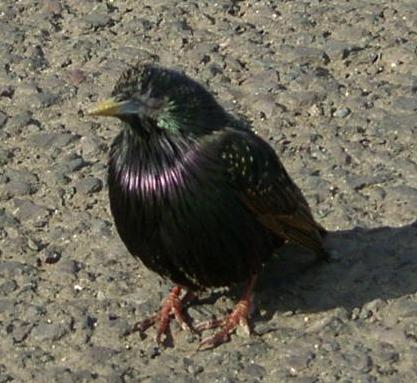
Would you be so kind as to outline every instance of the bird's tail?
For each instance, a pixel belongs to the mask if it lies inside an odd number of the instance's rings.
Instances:
[[[318,258],[324,260],[328,261],[330,258],[328,251],[324,248],[323,243],[323,238],[327,235],[327,231],[320,225],[315,222],[314,221],[314,225],[307,228],[302,227],[288,226],[286,228],[285,235],[290,242],[298,244],[314,252]]]
[[[330,256],[324,247],[323,240],[327,234],[327,230],[315,220],[307,203],[300,205],[297,211],[290,215],[282,215],[277,217],[281,224],[283,236],[289,241],[314,252],[319,259],[329,260]]]

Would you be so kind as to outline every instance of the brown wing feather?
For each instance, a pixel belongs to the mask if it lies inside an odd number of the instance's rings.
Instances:
[[[227,144],[227,153],[232,152],[231,159],[227,158],[229,169],[239,193],[240,200],[252,211],[259,221],[263,225],[280,238],[296,243],[310,249],[322,257],[327,257],[322,244],[322,238],[326,231],[321,225],[316,222],[306,201],[300,190],[291,179],[272,148],[264,141],[250,132],[239,132],[234,135],[232,143]]]

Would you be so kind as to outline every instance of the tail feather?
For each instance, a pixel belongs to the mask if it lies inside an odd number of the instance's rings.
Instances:
[[[281,217],[280,221],[283,225],[283,232],[286,238],[290,241],[314,252],[318,258],[327,261],[330,259],[330,255],[325,249],[323,245],[323,239],[327,234],[327,230],[314,219],[308,207],[305,209],[301,209],[295,214],[291,216]]]
[[[316,254],[318,258],[325,260],[329,260],[329,253],[324,249],[322,237],[325,233],[323,234],[317,230],[305,231],[298,228],[288,228],[285,231],[285,235],[289,241],[300,245],[312,251]]]

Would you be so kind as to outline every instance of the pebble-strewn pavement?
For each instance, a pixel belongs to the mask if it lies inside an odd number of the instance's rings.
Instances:
[[[255,1],[161,1],[1,0],[0,13],[0,382],[222,382],[281,382],[302,383],[325,382],[417,382],[417,168],[416,140],[417,128],[417,8],[415,0]],[[301,249],[287,248],[269,265],[260,279],[254,323],[257,336],[247,338],[238,332],[229,343],[212,351],[196,352],[198,339],[173,327],[175,348],[156,349],[152,331],[142,340],[139,334],[123,336],[133,323],[156,309],[169,286],[130,257],[115,233],[108,207],[106,188],[106,159],[109,146],[118,129],[116,120],[84,118],[82,111],[97,99],[107,96],[122,69],[138,60],[157,61],[166,66],[180,68],[209,87],[229,110],[245,115],[278,152],[288,170],[305,193],[318,220],[331,231],[328,242],[334,260],[330,264],[308,267],[308,256]],[[224,312],[233,305],[233,296],[214,295],[211,299],[188,309],[196,320]]]

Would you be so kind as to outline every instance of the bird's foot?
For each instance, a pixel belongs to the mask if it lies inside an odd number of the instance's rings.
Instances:
[[[230,339],[230,336],[236,329],[240,325],[244,330],[247,335],[251,335],[251,329],[249,324],[249,320],[252,304],[250,301],[242,299],[235,307],[233,311],[229,315],[222,319],[216,319],[200,323],[196,328],[198,331],[202,331],[215,328],[221,328],[221,330],[211,336],[205,338],[200,342],[198,350],[214,348],[226,342]]]
[[[182,287],[174,286],[163,303],[159,312],[144,320],[135,324],[132,332],[138,331],[143,334],[146,330],[152,326],[157,326],[156,341],[158,345],[162,344],[165,339],[170,335],[170,321],[175,318],[175,319],[183,330],[192,330],[191,326],[188,324],[188,320],[183,312],[183,307],[185,303],[192,299],[193,295],[192,293],[188,293],[182,298],[180,298]]]
[[[233,311],[223,319],[216,319],[200,323],[196,328],[197,331],[202,331],[215,328],[221,328],[221,330],[211,336],[205,338],[200,342],[198,350],[214,348],[226,342],[230,339],[230,335],[235,331],[238,326],[241,326],[247,335],[251,335],[251,329],[249,321],[250,316],[253,310],[253,297],[252,290],[256,280],[256,275],[251,278],[251,279],[243,297],[236,305]]]

